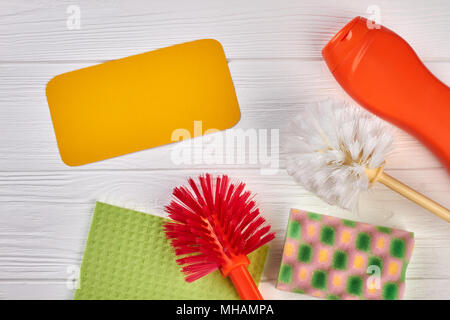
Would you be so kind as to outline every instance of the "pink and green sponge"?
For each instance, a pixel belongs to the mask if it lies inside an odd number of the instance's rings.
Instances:
[[[401,299],[405,290],[405,274],[412,252],[414,244],[413,233],[401,230],[362,223],[295,209],[291,209],[277,285],[278,289],[330,299],[379,299],[392,300]]]

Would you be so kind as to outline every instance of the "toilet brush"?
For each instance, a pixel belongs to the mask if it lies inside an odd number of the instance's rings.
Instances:
[[[351,209],[355,207],[360,193],[368,189],[374,183],[378,181],[407,198],[415,202],[446,221],[450,222],[450,211],[437,203],[393,178],[384,172],[385,156],[392,148],[393,138],[390,126],[380,119],[361,108],[342,101],[325,100],[307,108],[292,121],[283,142],[283,148],[286,155],[286,165],[288,173],[300,184],[330,204],[338,205],[346,209]]]

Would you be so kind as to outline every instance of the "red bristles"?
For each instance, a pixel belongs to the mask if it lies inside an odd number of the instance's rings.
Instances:
[[[183,266],[182,272],[186,274],[186,281],[191,282],[206,275],[215,270],[231,263],[234,258],[246,255],[275,238],[273,233],[269,233],[270,227],[261,216],[249,191],[244,191],[245,183],[234,184],[230,183],[228,176],[224,175],[214,179],[207,173],[205,176],[200,176],[197,183],[192,179],[188,180],[190,188],[182,187],[175,188],[173,192],[175,199],[166,208],[170,218],[174,220],[165,224],[166,237],[170,239],[176,255],[184,256],[177,260],[178,264]]]

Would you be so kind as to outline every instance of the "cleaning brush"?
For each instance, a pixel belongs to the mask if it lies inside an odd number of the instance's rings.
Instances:
[[[392,129],[385,122],[361,108],[342,101],[337,101],[329,99],[307,108],[293,120],[289,127],[283,143],[283,147],[286,154],[286,165],[288,173],[300,184],[330,204],[338,205],[346,209],[351,209],[355,208],[360,193],[368,189],[376,181],[380,182],[438,216],[450,222],[450,211],[442,206],[393,178],[384,172],[385,156],[392,148],[393,138]]]
[[[177,256],[183,256],[176,262],[182,266],[182,271],[186,276],[186,281],[191,282],[219,269],[224,277],[229,276],[242,300],[261,300],[262,296],[247,269],[249,262],[247,255],[275,238],[274,233],[269,233],[271,227],[267,224],[256,206],[251,193],[244,190],[246,184],[242,183],[235,184],[230,183],[230,179],[225,175],[213,178],[208,174],[199,177],[197,182],[192,179],[188,180],[190,188],[182,186],[175,188],[173,192],[174,200],[166,207],[166,211],[174,222],[167,222],[164,227],[166,236],[170,240]]]

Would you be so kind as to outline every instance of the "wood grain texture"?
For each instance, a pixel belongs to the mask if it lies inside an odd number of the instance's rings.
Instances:
[[[45,280],[37,281],[25,280],[19,281],[3,282],[0,288],[0,299],[36,299],[40,300],[49,299],[72,299],[75,291],[67,288],[67,282],[58,280],[54,281]],[[436,294],[436,288],[444,288],[450,286],[450,280],[446,279],[408,279],[407,288],[404,299],[414,299],[418,297],[423,297],[423,299],[432,299]],[[305,295],[300,295],[295,293],[291,293],[274,289],[275,281],[266,281],[261,283],[259,287],[261,292],[266,299],[289,300],[297,300],[300,298],[304,300],[316,300],[316,298]],[[443,297],[438,297],[434,299],[443,299]]]
[[[96,200],[160,215],[173,187],[202,172],[225,173],[245,181],[257,195],[258,204],[278,235],[272,245],[260,288],[266,299],[314,299],[306,296],[279,291],[274,288],[282,249],[288,211],[293,207],[415,232],[416,245],[407,274],[406,299],[450,299],[450,226],[409,201],[378,184],[361,198],[357,212],[348,212],[326,204],[294,183],[284,170],[283,153],[279,171],[274,175],[261,175],[260,164],[248,164],[248,158],[256,152],[245,148],[240,156],[246,159],[243,164],[213,164],[209,155],[199,164],[175,164],[171,159],[177,147],[190,148],[189,141],[140,152],[80,167],[67,167],[60,160],[45,96],[45,85],[54,75],[110,60],[200,38],[217,38],[225,48],[242,113],[238,129],[283,129],[291,117],[310,103],[328,96],[346,98],[345,94],[330,74],[320,57],[320,49],[343,24],[356,15],[366,15],[370,0],[356,1],[228,1],[226,7],[223,2],[201,0],[164,2],[137,0],[78,1],[81,11],[81,30],[68,30],[66,7],[74,1],[20,0],[0,4],[0,299],[71,299],[74,291],[66,286],[71,274],[67,268],[80,266],[94,205]],[[450,44],[447,40],[450,27],[450,2],[435,1],[377,1],[381,14],[381,22],[403,36],[414,48],[432,72],[446,84],[450,84]],[[397,129],[395,150],[388,156],[386,169],[391,175],[450,208],[450,178],[439,162],[414,138]],[[197,139],[210,146],[218,134]],[[193,154],[199,155],[204,150],[194,145]],[[233,146],[225,145],[224,153],[235,151]]]
[[[432,60],[446,58],[450,50],[450,45],[446,40],[450,24],[450,13],[444,8],[449,5],[440,0],[406,0],[398,1],[378,0],[343,1],[291,0],[266,1],[254,0],[249,1],[229,0],[225,5],[220,1],[194,0],[190,1],[102,0],[93,1],[85,0],[76,1],[22,0],[2,4],[0,31],[0,61],[33,61],[110,60],[200,38],[215,38],[223,44],[229,59],[306,58],[320,59],[320,50],[333,35],[348,21],[358,15],[371,15],[366,12],[370,5],[378,5],[381,15],[381,23],[391,28],[404,37],[417,51],[422,58]],[[81,13],[81,30],[68,30],[66,24],[67,17],[66,8],[72,4],[79,5]]]
[[[47,64],[27,64],[0,65],[0,73],[6,75],[0,78],[0,116],[3,121],[1,130],[6,134],[0,135],[0,156],[0,170],[24,171],[33,170],[38,166],[40,170],[83,170],[106,169],[163,169],[181,167],[169,161],[173,148],[180,148],[176,145],[164,146],[76,168],[70,168],[62,163],[59,156],[50,116],[44,92],[46,83],[55,75],[88,66],[88,63]],[[235,61],[229,63],[243,117],[235,128],[246,129],[284,129],[291,118],[307,105],[319,100],[331,97],[346,98],[345,94],[334,79],[322,61]],[[387,160],[387,168],[420,168],[441,167],[440,163],[416,140],[402,131],[397,130],[396,146]],[[450,83],[450,62],[428,62],[428,67],[444,82]],[[243,156],[249,157],[248,152],[255,152],[246,147],[246,152]],[[206,144],[209,138],[202,138]],[[192,141],[185,143],[188,148]],[[195,166],[205,168],[204,164]],[[201,152],[198,147],[193,149]]]

